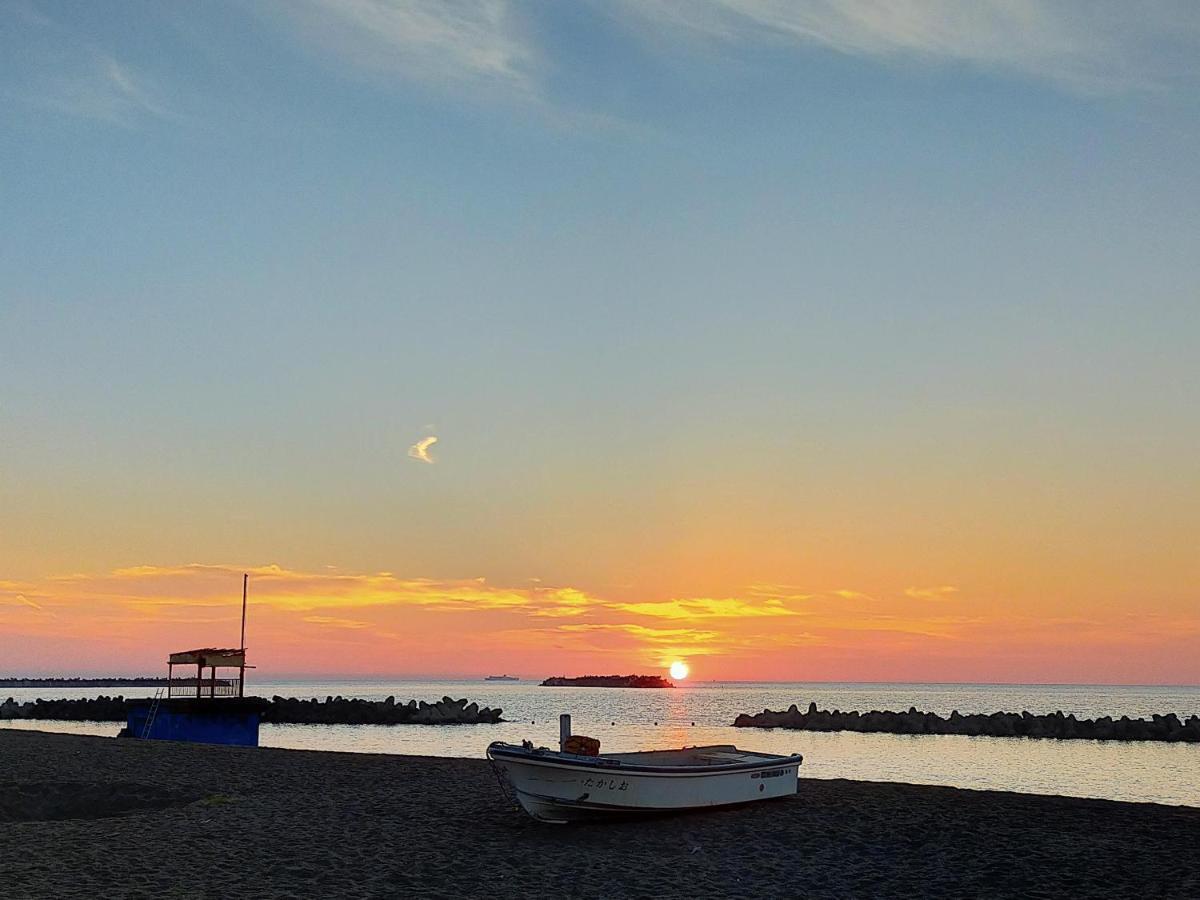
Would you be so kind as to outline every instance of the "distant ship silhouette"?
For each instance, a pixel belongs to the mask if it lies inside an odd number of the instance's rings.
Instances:
[[[485,678],[486,681],[521,681],[519,677],[505,674],[503,675],[490,675]]]

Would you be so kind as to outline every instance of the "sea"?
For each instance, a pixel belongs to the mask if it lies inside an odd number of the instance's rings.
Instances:
[[[573,731],[600,739],[603,753],[719,743],[770,752],[804,754],[803,777],[885,781],[1194,806],[1200,807],[1200,744],[841,733],[732,728],[737,714],[809,706],[847,711],[918,709],[940,713],[1061,712],[1083,718],[1102,716],[1200,715],[1200,686],[1111,686],[1051,685],[683,682],[675,689],[540,687],[536,682],[331,680],[259,681],[248,683],[247,694],[306,698],[331,696],[436,701],[447,695],[503,710],[504,722],[493,725],[436,726],[262,725],[260,740],[262,746],[326,751],[482,758],[488,742],[499,740],[557,746],[560,713],[572,714]],[[154,688],[11,688],[1,692],[18,700],[123,694],[128,697],[153,695]],[[2,721],[1,726],[115,736],[118,723]]]

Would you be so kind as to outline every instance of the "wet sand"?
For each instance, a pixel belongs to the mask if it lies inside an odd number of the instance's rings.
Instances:
[[[486,761],[184,745],[0,729],[0,892],[5,898],[150,896],[225,897],[545,896],[578,897],[1121,896],[1200,897],[1200,809],[880,783],[804,780],[796,798],[713,812],[596,825],[542,826],[507,806]]]

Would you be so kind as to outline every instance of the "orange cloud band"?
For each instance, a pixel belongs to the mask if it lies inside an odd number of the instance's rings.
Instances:
[[[485,670],[628,671],[668,665],[673,659],[704,659],[693,671],[697,678],[849,680],[1195,680],[1200,652],[1200,617],[1121,615],[1055,619],[990,612],[951,586],[897,588],[892,595],[846,589],[808,590],[786,585],[752,584],[740,596],[613,600],[571,586],[496,586],[481,578],[444,580],[375,573],[294,570],[273,566],[188,565],[124,567],[108,573],[55,576],[31,582],[0,581],[0,633],[11,648],[3,664],[10,671],[152,671],[169,651],[190,646],[237,643],[242,571],[251,574],[250,645],[257,664],[275,673],[466,674]],[[1138,648],[1172,648],[1173,666],[1138,665]]]

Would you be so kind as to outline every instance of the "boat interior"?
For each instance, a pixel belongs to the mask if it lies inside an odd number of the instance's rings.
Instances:
[[[680,749],[645,751],[622,753],[601,753],[602,758],[616,760],[624,763],[653,766],[694,766],[727,765],[731,763],[768,762],[783,758],[778,755],[752,752],[740,750],[732,745],[713,745],[698,747],[688,747]]]

